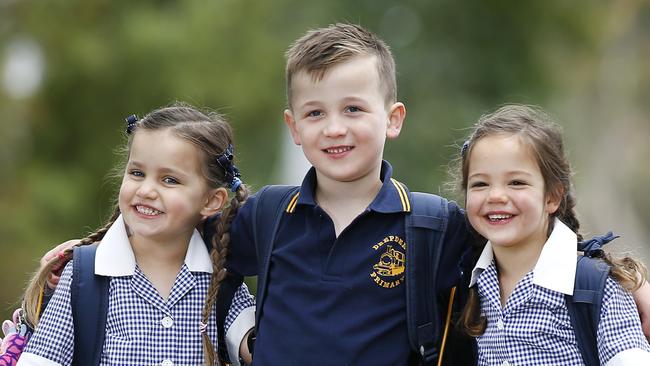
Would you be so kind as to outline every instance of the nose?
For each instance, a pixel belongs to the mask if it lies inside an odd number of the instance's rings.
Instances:
[[[500,187],[495,186],[491,186],[489,191],[488,198],[488,202],[493,203],[502,203],[507,202],[508,198],[506,193],[504,189]]]
[[[332,116],[327,120],[327,124],[323,131],[324,135],[328,137],[339,137],[345,135],[347,132],[347,127],[344,121],[338,116]]]
[[[149,199],[153,199],[157,198],[157,191],[156,187],[155,182],[153,182],[149,179],[145,179],[145,180],[141,182],[135,194],[139,197]]]

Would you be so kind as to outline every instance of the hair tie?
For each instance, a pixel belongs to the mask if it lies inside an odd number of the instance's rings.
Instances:
[[[199,325],[199,329],[200,333],[206,333],[207,329],[207,323],[200,322]]]
[[[463,144],[461,148],[461,157],[465,157],[466,152],[469,147],[469,140],[466,140]]]
[[[224,169],[226,180],[229,184],[232,192],[236,192],[239,187],[241,186],[242,182],[240,178],[241,174],[238,169],[233,163],[234,155],[234,148],[232,144],[229,144],[227,148],[217,159],[217,163]]]
[[[585,256],[592,258],[601,258],[604,256],[604,252],[602,249],[603,246],[613,240],[620,237],[618,235],[614,235],[611,231],[606,234],[601,236],[596,236],[588,240],[583,240],[578,243],[578,250],[583,252]]]
[[[135,129],[137,121],[139,120],[137,116],[134,114],[131,115],[125,118],[125,120],[127,124],[126,130],[127,134],[131,134]]]

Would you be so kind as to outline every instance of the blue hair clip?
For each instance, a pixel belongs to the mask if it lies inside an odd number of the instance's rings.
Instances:
[[[465,157],[466,152],[469,147],[469,140],[466,140],[463,144],[461,148],[461,157]]]
[[[242,185],[241,174],[238,169],[233,163],[234,155],[234,147],[230,143],[228,147],[217,159],[217,163],[224,169],[226,180],[230,182],[230,188],[232,192],[236,192],[238,188]]]
[[[126,130],[127,134],[131,134],[135,129],[138,118],[135,114],[134,114],[125,118],[125,120],[127,124]]]
[[[592,258],[601,258],[604,256],[604,252],[602,249],[603,246],[608,243],[615,239],[621,236],[615,235],[610,231],[606,234],[601,236],[596,236],[590,239],[578,242],[578,250],[583,252],[585,256]]]
[[[232,179],[231,184],[231,190],[232,192],[236,192],[239,187],[241,186],[242,182],[240,178],[236,177]]]

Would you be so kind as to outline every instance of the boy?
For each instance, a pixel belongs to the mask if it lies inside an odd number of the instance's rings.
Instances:
[[[295,42],[287,54],[287,95],[289,108],[284,113],[284,119],[296,144],[301,146],[312,167],[284,215],[275,237],[265,297],[254,349],[255,366],[284,364],[309,365],[407,365],[415,359],[409,345],[406,321],[405,270],[405,241],[404,215],[411,209],[405,186],[391,178],[392,168],[382,157],[385,140],[398,138],[406,114],[405,105],[396,100],[395,64],[388,47],[374,35],[355,25],[338,24],[325,28],[311,31]],[[257,197],[253,197],[242,208],[232,224],[229,270],[243,275],[257,275],[258,269],[253,230],[253,206]],[[438,292],[446,294],[458,278],[457,262],[468,243],[463,213],[455,203],[448,203],[449,221],[439,273],[446,273],[436,285]]]

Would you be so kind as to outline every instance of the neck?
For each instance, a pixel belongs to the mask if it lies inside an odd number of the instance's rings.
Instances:
[[[497,268],[500,279],[513,281],[517,282],[533,269],[538,260],[545,242],[534,242],[524,245],[517,245],[510,247],[497,246],[493,245],[493,250]]]
[[[155,238],[147,238],[136,235],[134,235],[129,238],[134,254],[136,261],[141,268],[170,267],[180,267],[184,261],[185,256],[188,248],[192,232],[163,240],[158,240]]]
[[[336,181],[322,177],[317,174],[317,186],[315,192],[317,202],[323,207],[342,204],[351,205],[365,204],[364,209],[373,200],[381,188],[382,183],[378,175],[369,175],[353,182],[346,182]]]

